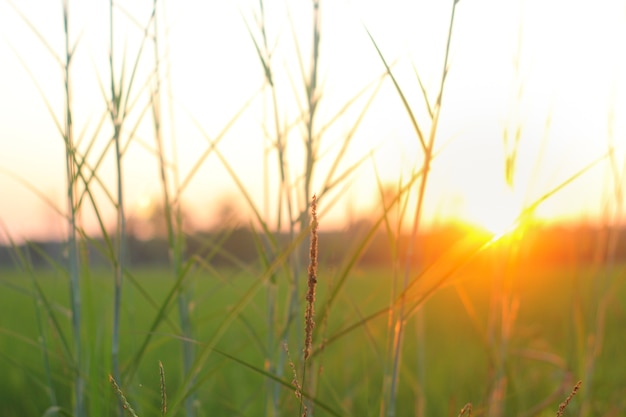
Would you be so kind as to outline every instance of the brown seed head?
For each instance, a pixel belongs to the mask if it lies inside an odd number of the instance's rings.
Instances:
[[[311,218],[310,257],[310,261],[308,269],[308,287],[306,296],[305,327],[305,334],[304,357],[305,361],[309,357],[312,349],[312,334],[315,326],[314,315],[314,307],[317,278],[318,256],[318,236],[317,231],[318,227],[317,210],[316,212],[317,205],[316,196],[314,195],[311,202]]]

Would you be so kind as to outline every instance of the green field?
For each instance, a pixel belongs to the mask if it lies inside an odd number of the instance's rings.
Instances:
[[[475,415],[486,415],[494,382],[495,361],[501,360],[507,383],[504,400],[505,415],[552,415],[578,379],[585,383],[568,410],[574,416],[584,404],[593,415],[621,415],[626,409],[626,358],[623,354],[626,293],[622,287],[607,298],[603,335],[597,335],[598,280],[608,278],[597,268],[573,271],[569,268],[537,268],[516,274],[508,290],[519,307],[508,337],[489,336],[490,302],[494,277],[481,271],[437,292],[406,324],[397,405],[397,415],[456,416],[465,403],[472,402]],[[282,356],[277,328],[269,329],[267,297],[270,284],[262,284],[237,316],[228,315],[258,281],[252,272],[218,271],[192,272],[185,285],[193,295],[189,306],[197,355],[213,340],[217,341],[199,371],[194,395],[199,416],[223,415],[266,416],[268,396],[277,386],[281,415],[298,415],[299,404],[292,389],[273,384],[270,378],[261,374],[265,360]],[[35,296],[32,278],[28,274],[4,269],[0,297],[0,348],[3,372],[0,381],[0,414],[6,417],[44,414],[51,403],[50,386],[54,389],[56,401],[66,410],[71,410],[72,371],[62,343],[71,334],[68,280],[52,270],[36,270],[34,276],[46,299]],[[321,354],[313,357],[312,369],[323,368],[318,378],[316,398],[338,415],[365,416],[379,414],[388,340],[387,315],[383,314],[327,345]],[[87,384],[90,415],[113,415],[117,404],[109,382],[113,278],[111,271],[93,269],[83,281],[83,370]],[[176,308],[173,303],[164,321],[156,328],[139,362],[137,375],[119,384],[139,415],[160,415],[159,360],[164,364],[168,399],[174,407],[181,390],[181,352]],[[174,283],[167,270],[141,269],[132,273],[145,294],[127,280],[122,309],[121,346],[122,373],[128,371],[157,314],[156,305],[162,305]],[[318,341],[389,305],[392,274],[386,269],[354,269],[324,323],[316,328]],[[319,271],[318,306],[323,306],[337,271],[331,268]],[[288,343],[290,354],[301,372],[301,324],[295,322]],[[276,277],[277,300],[284,300],[287,283]],[[290,384],[292,372],[286,363],[277,376]],[[272,327],[279,327],[285,306],[278,305]],[[624,267],[615,268],[608,279],[613,281],[625,272]],[[317,404],[314,415],[333,415]],[[49,361],[51,384],[47,382],[44,357]],[[218,339],[212,339],[222,324],[224,332]],[[603,337],[602,344],[593,344],[596,337]],[[590,363],[593,348],[600,349]],[[42,355],[44,342],[47,355]]]
[[[427,2],[410,14],[376,1],[369,24],[349,2],[336,2],[339,14],[328,14],[318,0],[296,6],[294,2],[99,2],[98,10],[65,0],[50,8],[8,0],[5,39],[13,54],[6,62],[6,86],[19,86],[2,101],[12,124],[2,136],[10,147],[0,173],[36,198],[30,201],[0,186],[11,217],[0,222],[0,376],[0,417],[242,416],[517,417],[550,416],[609,417],[626,415],[626,315],[623,152],[617,77],[624,68],[607,66],[593,54],[620,37],[590,14],[602,30],[563,32],[557,25],[573,17],[540,13],[543,36],[522,37],[530,12],[505,21],[509,11],[453,0],[444,7]],[[409,38],[380,36],[404,21]],[[598,70],[571,72],[591,61]],[[210,11],[196,5],[229,5]],[[598,80],[612,80],[604,94]],[[606,33],[592,42],[587,34]],[[567,58],[561,68],[551,59]],[[478,26],[472,16],[487,16]],[[493,48],[503,39],[511,46]]]

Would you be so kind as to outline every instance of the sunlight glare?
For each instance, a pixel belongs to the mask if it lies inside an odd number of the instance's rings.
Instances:
[[[522,211],[522,206],[515,197],[514,193],[507,189],[506,191],[498,195],[482,196],[477,203],[468,207],[468,218],[470,222],[496,236],[501,236],[511,231],[517,227],[518,219]]]
[[[149,218],[154,210],[154,205],[155,203],[152,196],[148,194],[140,195],[135,204],[135,208],[134,213],[139,219],[145,220]]]

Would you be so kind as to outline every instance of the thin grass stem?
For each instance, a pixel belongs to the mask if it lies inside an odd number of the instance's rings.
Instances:
[[[77,225],[78,215],[76,200],[77,188],[77,172],[73,134],[72,103],[71,64],[73,52],[70,48],[70,29],[68,0],[64,0],[62,5],[64,32],[64,42],[65,54],[63,63],[65,107],[64,112],[64,136],[66,159],[67,197],[68,212],[70,216],[68,227],[68,255],[70,282],[70,292],[75,370],[74,381],[74,413],[76,417],[83,417],[85,413],[84,391],[85,383],[82,371],[81,314],[81,300],[80,269],[78,243],[78,229]]]

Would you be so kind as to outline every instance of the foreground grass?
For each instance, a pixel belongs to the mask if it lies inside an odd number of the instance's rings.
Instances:
[[[419,386],[415,374],[417,363],[416,322],[407,322],[397,415],[415,415],[421,406],[425,416],[456,415],[466,402],[473,402],[475,415],[483,414],[489,389],[489,346],[480,330],[487,325],[491,278],[485,270],[470,271],[467,279],[438,293],[424,305],[425,332],[424,349],[427,386]],[[593,322],[591,290],[596,272],[593,268],[577,271],[579,289],[575,288],[569,268],[532,268],[521,272],[513,290],[520,306],[510,346],[509,383],[505,408],[521,416],[562,386],[569,391],[580,374],[575,341],[578,329],[573,316],[576,302],[582,303],[586,322]],[[264,415],[265,405],[263,365],[268,328],[265,321],[266,298],[259,292],[229,327],[199,374],[196,405],[198,415]],[[4,289],[0,293],[0,347],[3,376],[0,380],[0,413],[5,416],[43,415],[49,404],[43,369],[36,313],[28,277],[13,270],[2,271]],[[341,415],[374,415],[380,407],[387,316],[382,315],[326,347],[318,364],[323,365],[317,397]],[[115,398],[109,384],[110,363],[106,358],[113,306],[112,270],[93,270],[82,286],[85,305],[86,366],[90,374],[85,376],[91,409],[99,408],[99,415],[115,415]],[[122,388],[139,415],[160,414],[159,360],[166,368],[168,393],[172,398],[180,388],[182,373],[180,333],[176,308],[170,309],[167,319],[156,331],[131,383]],[[229,311],[256,278],[253,274],[224,269],[214,273],[194,272],[187,284],[193,297],[190,314],[198,345],[209,339]],[[591,403],[594,416],[624,411],[625,359],[622,354],[624,312],[620,302],[626,297],[623,289],[610,302],[604,342],[591,386],[582,387],[593,393]],[[388,270],[366,268],[353,270],[323,329],[329,335],[386,306],[390,290]],[[131,286],[122,307],[120,362],[125,370],[154,318],[155,309]],[[47,322],[45,326],[54,386],[59,404],[70,404],[72,371],[62,351],[60,337]],[[38,270],[37,277],[64,331],[70,331],[69,297],[66,279],[48,270]],[[167,269],[140,269],[134,275],[155,300],[164,300],[172,284]],[[281,390],[280,411],[285,415],[298,415],[298,403],[292,391],[286,388]],[[323,302],[332,283],[324,282],[324,277],[332,276],[332,269],[322,267],[317,297]],[[536,415],[552,415],[566,394],[558,396]],[[467,301],[473,306],[476,315],[468,314]],[[626,266],[619,266],[613,273],[623,274]],[[570,406],[573,416],[577,406],[575,398]],[[242,365],[240,361],[253,365],[257,371]],[[316,415],[329,415],[317,408]]]

